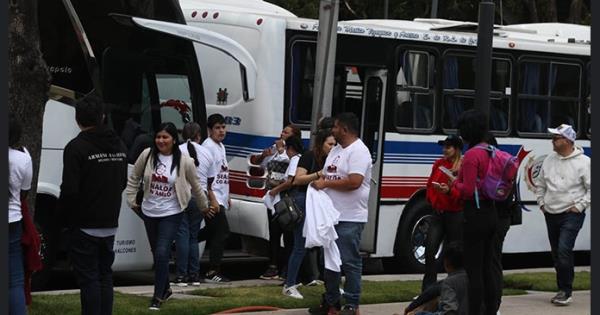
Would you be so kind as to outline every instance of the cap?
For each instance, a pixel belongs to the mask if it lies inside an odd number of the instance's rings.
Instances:
[[[576,138],[576,133],[572,126],[566,124],[562,124],[556,128],[548,128],[548,132],[552,133],[553,134],[560,135],[564,137],[572,142],[574,142]]]
[[[450,145],[459,148],[461,151],[463,148],[463,142],[460,137],[459,137],[456,135],[448,135],[446,139],[444,140],[439,140],[438,143],[440,145]]]

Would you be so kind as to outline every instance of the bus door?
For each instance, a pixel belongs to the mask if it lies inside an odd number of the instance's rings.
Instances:
[[[371,152],[372,158],[372,169],[368,207],[369,212],[368,216],[368,220],[363,232],[360,247],[361,251],[372,253],[376,253],[377,232],[380,192],[381,176],[383,160],[384,124],[384,115],[387,75],[387,70],[381,69],[367,69],[363,81],[363,95],[362,112],[360,118],[361,126],[360,137]]]

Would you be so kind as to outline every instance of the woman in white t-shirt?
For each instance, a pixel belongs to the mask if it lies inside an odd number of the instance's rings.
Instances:
[[[168,268],[171,246],[175,238],[183,216],[183,211],[187,208],[192,195],[194,196],[198,209],[204,210],[208,208],[207,198],[201,187],[193,160],[189,157],[182,154],[177,144],[178,132],[173,123],[163,123],[159,127],[154,139],[153,146],[143,151],[135,163],[133,171],[128,180],[126,191],[128,202],[134,211],[141,212],[154,258],[155,278],[154,294],[149,309],[159,311],[161,303],[170,297],[172,292],[169,286],[169,272]],[[137,190],[143,178],[143,200],[141,204],[141,210],[136,200]]]
[[[24,284],[24,278],[23,253],[21,245],[21,239],[23,230],[21,208],[21,198],[26,197],[27,191],[31,188],[32,174],[32,160],[27,150],[19,144],[21,133],[21,128],[19,123],[12,115],[9,120],[9,145],[8,149],[9,165],[9,191],[8,212],[9,234],[9,304],[10,314],[16,314],[17,315],[26,314],[26,310]]]

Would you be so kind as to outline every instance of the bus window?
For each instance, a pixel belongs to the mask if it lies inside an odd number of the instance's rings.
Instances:
[[[443,128],[449,130],[456,129],[456,125],[462,112],[474,108],[475,86],[475,57],[467,55],[457,55],[449,54],[444,57],[443,78]],[[490,94],[489,123],[491,131],[502,133],[508,133],[510,124],[509,121],[510,96],[511,92],[511,64],[509,60],[495,57],[492,60],[492,77]]]
[[[169,74],[156,74],[156,80],[158,91],[159,100],[161,105],[161,122],[172,122],[179,130],[183,129],[184,124],[193,120],[191,107],[190,109],[191,101],[190,88],[187,75]]]
[[[313,87],[314,83],[316,54],[316,44],[313,42],[297,41],[292,45],[291,66],[291,86],[289,114],[289,118],[290,122],[300,125],[310,125],[312,112]]]
[[[433,86],[433,76],[435,64],[435,57],[427,52],[407,51],[402,51],[400,58],[400,64],[396,79],[395,120],[396,127],[400,130],[405,129],[420,130],[433,130],[434,114],[435,92]]]
[[[564,123],[572,125],[577,131],[578,115],[578,109],[580,94],[581,67],[575,64],[558,63],[539,61],[523,61],[520,67],[520,77],[518,101],[518,130],[522,132],[546,134],[549,127],[557,126]]]

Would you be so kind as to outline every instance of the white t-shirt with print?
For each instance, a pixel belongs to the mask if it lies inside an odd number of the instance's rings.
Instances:
[[[288,167],[286,170],[286,174],[288,177],[291,176],[295,176],[299,160],[300,160],[301,154],[297,154],[297,155],[291,157],[289,163]]]
[[[214,170],[212,166],[213,165],[212,156],[210,152],[206,147],[202,146],[195,142],[190,141],[196,151],[197,157],[199,164],[196,168],[198,177],[202,188],[206,193],[207,189],[207,179],[211,177],[215,177],[217,174],[213,174]],[[190,156],[188,149],[188,144],[187,142],[179,146],[181,152],[184,155]]]
[[[372,164],[370,151],[361,140],[358,139],[344,149],[339,144],[332,148],[328,155],[322,172],[327,180],[332,180],[345,179],[351,174],[358,174],[363,176],[363,180],[359,189],[348,191],[342,191],[329,188],[324,189],[332,200],[340,214],[339,221],[358,222],[367,222],[368,216],[368,204],[370,185]]]
[[[32,160],[28,151],[23,147],[24,152],[10,148],[8,148],[9,166],[9,179],[8,177],[9,187],[8,214],[8,222],[10,223],[19,221],[22,219],[21,208],[20,194],[22,190],[31,190],[31,185],[33,172],[32,167]]]
[[[166,156],[159,153],[158,156],[158,162],[152,174],[150,185],[150,190],[149,194],[145,195],[142,204],[142,210],[144,214],[150,217],[164,217],[182,212],[177,196],[175,188],[175,181],[176,183],[178,169],[174,169],[171,173],[171,166],[173,162],[173,155]]]
[[[227,209],[229,208],[228,199],[229,201],[229,170],[227,160],[225,146],[221,143],[217,143],[209,137],[202,144],[211,154],[213,161],[210,174],[214,174],[214,179],[212,185],[212,190],[219,204],[220,205]]]

